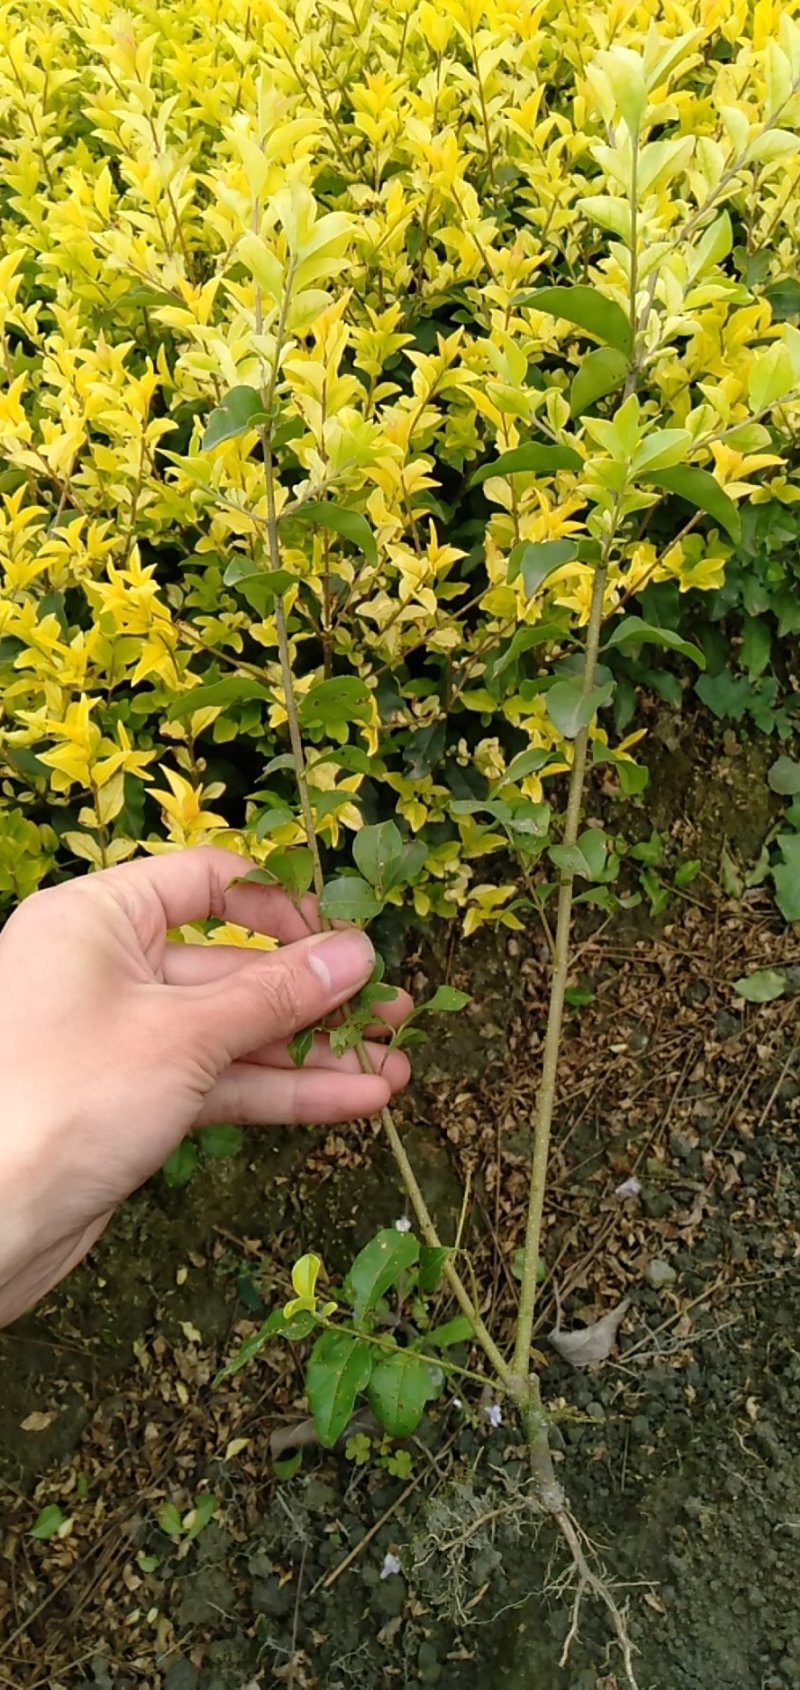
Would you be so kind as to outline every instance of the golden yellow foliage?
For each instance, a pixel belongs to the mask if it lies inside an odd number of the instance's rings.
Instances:
[[[607,616],[654,579],[702,589],[718,585],[735,544],[735,506],[751,498],[796,498],[784,464],[800,398],[800,329],[772,317],[770,286],[792,276],[800,231],[800,34],[797,0],[547,4],[545,0],[353,0],[230,0],[210,5],[6,0],[0,11],[3,179],[0,197],[0,898],[21,898],[50,874],[211,837],[247,849],[259,860],[301,838],[285,765],[285,721],[273,606],[277,589],[287,609],[319,836],[332,850],[366,818],[391,814],[429,846],[415,907],[515,925],[511,888],[486,886],[484,857],[507,843],[502,829],[478,821],[469,801],[556,802],[571,748],[546,706],[589,608],[594,560],[608,558]],[[259,415],[266,415],[274,445],[282,576],[271,576]],[[725,491],[682,493],[658,478],[689,467]],[[594,740],[621,771],[631,756],[597,728]],[[530,460],[487,468],[510,451],[533,446]],[[319,683],[350,681],[335,699]]]

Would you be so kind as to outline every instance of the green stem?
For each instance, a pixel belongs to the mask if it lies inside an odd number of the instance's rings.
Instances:
[[[638,182],[639,138],[637,133],[632,138],[631,185],[631,230],[630,253],[629,312],[632,340],[631,355],[635,361],[636,349],[637,320],[636,305],[638,286]]]
[[[474,1335],[504,1386],[515,1398],[519,1396],[512,1372],[491,1336],[458,1272],[449,1258],[444,1263],[443,1274],[462,1312],[470,1322]],[[443,1247],[390,1110],[385,1108],[380,1111],[381,1122],[425,1242],[436,1249]],[[358,1051],[363,1065],[369,1061],[365,1052]],[[372,1071],[368,1065],[364,1071]]]
[[[275,616],[283,690],[295,777],[307,840],[312,859],[314,886],[317,897],[321,899],[324,889],[324,877],[307,777],[305,755],[293,683],[289,640],[284,601],[278,593],[275,599]],[[276,570],[282,567],[275,501],[274,472],[269,428],[266,424],[261,430],[267,502],[267,530],[271,569]]]
[[[560,880],[548,1016],[541,1076],[536,1109],[528,1211],[513,1366],[518,1391],[522,1389],[524,1401],[530,1390],[529,1370],[537,1287],[537,1272],[563,1013],[568,975],[574,875],[565,872]],[[609,541],[603,561],[596,568],[585,644],[582,689],[584,696],[592,691],[598,654]],[[576,841],[580,822],[588,744],[588,725],[575,738],[563,844],[571,847]]]

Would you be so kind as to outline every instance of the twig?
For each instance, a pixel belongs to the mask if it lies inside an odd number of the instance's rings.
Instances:
[[[320,1588],[330,1589],[362,1553],[383,1527],[397,1512],[409,1497],[418,1487],[427,1475],[427,1470],[422,1470],[414,1480],[410,1482],[395,1501],[373,1525],[365,1535],[348,1553],[331,1572],[320,1579],[311,1589],[310,1596],[314,1596]]]
[[[724,1286],[724,1278],[720,1275],[711,1286],[700,1293],[688,1303],[683,1305],[670,1316],[663,1321],[653,1330],[646,1333],[644,1337],[624,1352],[620,1358],[620,1365],[625,1364],[663,1331],[667,1330],[692,1309],[706,1301]]]
[[[783,1082],[793,1062],[798,1050],[798,1044],[796,1040],[790,1048],[777,1079],[764,1106],[754,1131],[754,1137],[758,1136],[765,1123]]]
[[[292,1690],[295,1680],[296,1649],[299,1625],[299,1619],[302,1590],[308,1547],[304,1541],[297,1583],[297,1589],[294,1609],[291,1648],[289,1663],[288,1690]]]
[[[535,1311],[538,1261],[566,987],[570,960],[569,954],[574,874],[565,870],[560,880],[548,1019],[535,1121],[528,1210],[513,1368],[517,1381],[527,1381]],[[582,684],[583,697],[591,695],[597,662],[610,540],[606,545],[604,559],[595,569],[591,608],[587,629]],[[565,847],[576,845],[581,812],[588,743],[588,724],[575,737],[564,839]]]

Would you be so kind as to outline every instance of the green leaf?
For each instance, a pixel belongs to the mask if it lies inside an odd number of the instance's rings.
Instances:
[[[474,487],[493,477],[504,477],[515,473],[530,472],[550,475],[559,470],[576,470],[581,467],[582,459],[572,448],[558,445],[541,445],[531,441],[502,454],[493,463],[481,466],[470,479],[469,486]]]
[[[572,382],[570,390],[570,410],[573,417],[581,415],[600,398],[620,387],[624,381],[629,367],[629,361],[625,353],[610,346],[603,346],[589,353],[582,362]]]
[[[323,916],[332,921],[357,922],[370,920],[380,912],[381,902],[371,887],[361,877],[344,875],[327,882],[320,901],[320,910]]]
[[[529,848],[535,841],[544,839],[548,831],[551,815],[551,807],[545,803],[537,804],[524,800],[514,810],[512,815],[504,824],[509,837],[513,839],[516,845],[527,844]]]
[[[741,536],[741,525],[739,513],[733,502],[711,473],[702,469],[686,466],[677,466],[643,474],[641,480],[676,494],[690,504],[703,511],[725,530],[734,542],[738,542]]]
[[[273,697],[267,688],[252,677],[244,676],[230,676],[223,680],[201,685],[175,699],[167,709],[167,719],[171,721],[185,718],[200,709],[227,705],[231,703],[256,699],[268,701]]]
[[[418,1283],[420,1291],[425,1295],[431,1295],[436,1291],[441,1280],[444,1265],[452,1253],[450,1247],[422,1245],[420,1249]]]
[[[193,1512],[194,1517],[185,1528],[186,1541],[191,1542],[204,1530],[216,1510],[217,1502],[216,1496],[212,1493],[201,1493],[193,1498]]]
[[[278,1479],[285,1482],[294,1477],[301,1468],[303,1460],[303,1450],[302,1446],[292,1454],[282,1459],[273,1460],[273,1471]]]
[[[463,1314],[459,1314],[428,1332],[420,1341],[428,1348],[439,1349],[444,1349],[472,1340],[474,1336],[472,1325],[467,1316]]]
[[[418,779],[430,774],[444,754],[446,742],[446,722],[441,720],[414,731],[410,734],[403,752],[405,771],[412,779]]]
[[[267,420],[261,395],[251,387],[242,385],[234,388],[224,397],[222,404],[211,412],[202,439],[202,450],[207,451],[228,440]]]
[[[568,539],[540,542],[524,542],[514,547],[509,557],[507,579],[512,583],[521,571],[525,595],[530,599],[538,587],[550,573],[573,560],[577,554],[577,543]]]
[[[279,848],[271,852],[266,860],[265,869],[267,875],[273,877],[292,897],[302,897],[310,888],[313,883],[314,867],[313,854],[307,846],[287,848]],[[244,877],[246,882],[254,878],[261,871],[256,871]]]
[[[257,840],[261,841],[294,820],[294,814],[288,805],[281,805],[262,811],[255,820],[254,832]]]
[[[198,1160],[198,1148],[192,1137],[185,1137],[181,1143],[162,1166],[162,1175],[167,1186],[174,1189],[183,1187],[189,1182],[196,1168]]]
[[[385,1228],[380,1230],[358,1254],[347,1275],[348,1290],[351,1296],[356,1320],[360,1320],[369,1312],[403,1272],[415,1265],[419,1258],[420,1245],[414,1234],[398,1232],[395,1228]]]
[[[164,1500],[159,1507],[156,1518],[160,1529],[167,1535],[171,1537],[179,1537],[182,1532],[182,1518],[176,1505],[168,1500]]]
[[[639,842],[631,848],[630,855],[632,859],[651,867],[658,866],[662,863],[664,852],[664,844],[661,836],[655,828],[648,839]]]
[[[753,698],[752,688],[746,678],[741,676],[732,676],[729,670],[725,669],[715,676],[703,675],[695,684],[695,691],[716,717],[721,719],[727,717],[733,720],[741,720]]]
[[[431,998],[421,1005],[416,1013],[429,1012],[457,1012],[463,1009],[471,1000],[470,994],[445,984],[438,987]]]
[[[669,901],[669,890],[661,884],[653,870],[645,867],[640,874],[640,883],[647,895],[649,901],[650,913],[654,917],[662,913]]]
[[[310,761],[307,768],[310,776],[316,766],[323,764],[333,763],[351,773],[357,773],[373,778],[380,769],[380,764],[359,747],[353,746],[345,746],[337,749],[326,747],[323,754]]]
[[[378,889],[383,889],[389,882],[388,877],[399,862],[403,847],[402,835],[393,821],[387,821],[364,827],[357,833],[353,848],[354,860],[365,880]]]
[[[203,1153],[215,1158],[224,1158],[234,1156],[241,1151],[244,1141],[244,1135],[240,1127],[230,1124],[223,1124],[200,1128],[196,1135]]]
[[[778,906],[787,922],[800,921],[800,834],[779,835],[777,841],[783,860],[772,872]]]
[[[567,739],[574,739],[583,728],[587,727],[600,707],[608,701],[613,690],[613,682],[594,688],[588,693],[584,692],[581,678],[576,676],[571,679],[554,683],[548,690],[545,696],[547,712],[558,731]]]
[[[497,784],[501,788],[507,784],[523,781],[531,772],[537,772],[545,766],[550,755],[549,751],[541,748],[536,748],[517,755],[508,766]]]
[[[592,878],[590,867],[582,851],[578,845],[555,844],[549,848],[548,855],[553,864],[565,875],[578,875],[588,879]]]
[[[615,764],[622,796],[637,796],[647,787],[650,777],[650,772],[646,766],[623,760]]]
[[[290,1040],[287,1047],[292,1062],[297,1068],[302,1068],[314,1044],[314,1032],[311,1027],[300,1031]]]
[[[243,556],[236,556],[228,563],[223,576],[224,584],[232,587],[240,593],[250,605],[262,615],[273,606],[275,597],[284,593],[298,578],[286,569],[272,570],[256,569],[251,559]]]
[[[771,632],[768,624],[763,617],[749,616],[745,619],[740,652],[741,666],[745,669],[751,682],[757,680],[763,673],[769,663],[771,652]]]
[[[579,837],[577,843],[589,868],[592,878],[597,878],[602,875],[605,868],[608,855],[608,841],[602,828],[586,828]]]
[[[626,354],[630,353],[632,342],[631,326],[627,315],[616,302],[608,299],[592,287],[579,285],[572,287],[550,287],[534,291],[517,302],[566,321],[584,329],[587,333]]]
[[[514,1278],[521,1282],[523,1277],[525,1257],[524,1247],[518,1247],[514,1252],[511,1265],[511,1272]],[[537,1256],[536,1284],[543,1284],[547,1277],[547,1263],[541,1256]]]
[[[768,775],[768,783],[771,790],[776,793],[785,796],[794,796],[800,793],[800,764],[787,756],[782,755],[771,765]]]
[[[786,989],[787,982],[785,974],[772,969],[763,969],[737,979],[734,983],[734,989],[738,995],[747,1001],[758,1004],[768,1003],[782,996]]]
[[[329,726],[356,720],[364,720],[369,716],[370,692],[364,682],[354,676],[333,677],[314,684],[299,702],[300,721],[303,726],[310,726],[318,723]]]
[[[294,770],[294,757],[289,753],[283,753],[270,760],[263,770],[263,778],[268,777],[272,772]],[[252,798],[257,798],[272,795],[261,791],[251,794]]]
[[[393,867],[387,874],[384,888],[387,892],[395,887],[411,883],[418,877],[426,863],[428,852],[428,847],[424,839],[417,838],[404,843],[399,858]]]
[[[374,566],[378,560],[378,552],[375,537],[365,517],[360,513],[328,501],[311,501],[302,505],[296,510],[287,513],[287,518],[314,526],[319,525],[332,530],[353,543]]]
[[[783,278],[764,290],[764,297],[769,303],[774,321],[781,322],[800,315],[800,283],[792,278]]]
[[[58,1531],[64,1522],[65,1517],[58,1505],[51,1504],[45,1506],[38,1515],[33,1526],[27,1535],[32,1538],[41,1541],[49,1541]]]
[[[702,863],[700,859],[688,859],[679,865],[674,874],[673,880],[676,888],[683,888],[691,884],[696,880],[702,869]]]
[[[306,1392],[317,1435],[323,1447],[330,1448],[334,1446],[350,1420],[358,1395],[367,1388],[373,1368],[373,1353],[368,1342],[345,1332],[326,1331],[317,1339],[308,1361],[306,1376]]]
[[[576,874],[591,880],[599,879],[605,870],[608,854],[608,841],[602,829],[589,828],[582,833],[575,845],[556,844],[550,847],[548,854],[553,863],[565,874]]]
[[[705,669],[705,656],[698,647],[670,629],[652,625],[635,615],[625,617],[616,625],[602,649],[606,651],[612,648],[628,645],[636,647],[647,644],[673,649],[695,662],[699,668]]]
[[[403,1349],[392,1355],[383,1357],[374,1364],[368,1388],[368,1400],[373,1413],[389,1435],[398,1438],[408,1437],[415,1431],[423,1415],[426,1402],[440,1393],[441,1377],[437,1377],[437,1370],[409,1349]]]
[[[408,1021],[400,1027],[395,1036],[394,1043],[396,1048],[403,1048],[427,1042],[427,1034],[420,1029],[413,1026]]]

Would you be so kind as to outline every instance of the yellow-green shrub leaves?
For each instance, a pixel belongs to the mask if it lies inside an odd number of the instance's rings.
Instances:
[[[800,359],[795,265],[800,199],[787,170],[800,143],[800,40],[796,0],[707,0],[689,17],[655,4],[546,10],[536,1],[414,0],[402,15],[386,0],[344,14],[328,0],[232,0],[217,17],[179,0],[160,11],[135,0],[124,14],[84,0],[66,16],[56,0],[32,10],[17,0],[0,8],[3,188],[0,210],[0,901],[21,897],[54,872],[123,860],[135,850],[220,839],[265,861],[302,840],[284,763],[286,725],[275,629],[276,592],[288,617],[318,834],[333,851],[368,818],[397,825],[405,878],[383,876],[381,898],[514,927],[514,886],[494,887],[482,862],[559,796],[558,780],[571,761],[570,643],[588,615],[594,563],[606,556],[608,618],[652,579],[715,587],[736,541],[742,499],[795,496],[782,459],[797,424]],[[269,568],[262,432],[270,427],[282,568]],[[591,714],[595,751],[618,761],[606,718]],[[263,381],[281,336],[280,368]]]

